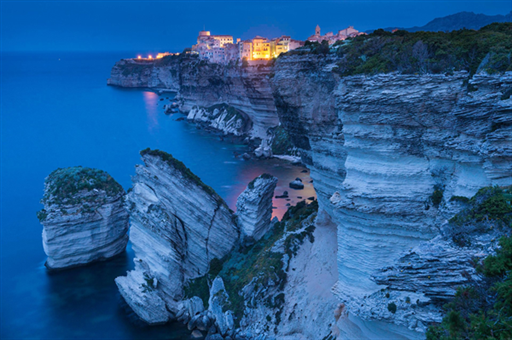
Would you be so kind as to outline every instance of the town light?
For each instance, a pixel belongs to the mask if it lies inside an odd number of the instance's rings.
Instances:
[[[148,59],[152,59],[152,55],[148,55]]]
[[[141,59],[142,58],[139,54],[137,58],[137,59]]]

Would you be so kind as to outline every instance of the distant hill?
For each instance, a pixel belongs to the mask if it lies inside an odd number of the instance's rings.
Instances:
[[[455,14],[439,18],[436,18],[421,27],[417,26],[409,28],[397,27],[382,28],[387,31],[391,31],[396,28],[411,32],[422,31],[450,31],[464,28],[471,29],[479,29],[482,27],[495,22],[512,22],[512,12],[505,15],[497,15],[491,16],[483,14],[476,14],[472,12],[460,12]],[[367,33],[373,32],[375,30],[369,30]]]

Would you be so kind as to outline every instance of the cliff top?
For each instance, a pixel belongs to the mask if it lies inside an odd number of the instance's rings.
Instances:
[[[335,55],[339,58],[338,67],[332,70],[343,76],[396,72],[407,74],[422,73],[446,73],[465,70],[472,74],[482,71],[490,73],[497,73],[512,71],[512,63],[510,57],[512,50],[512,23],[494,23],[477,30],[464,29],[450,32],[410,32],[399,30],[393,33],[380,29],[368,35],[363,35],[337,42],[329,48],[328,44],[309,43],[303,48],[289,52],[285,55],[304,54]]]
[[[140,155],[144,157],[146,155],[158,157],[168,164],[168,165],[182,173],[184,177],[190,180],[195,183],[202,188],[205,192],[214,197],[216,201],[224,205],[229,209],[227,205],[223,199],[216,193],[214,189],[207,185],[196,175],[187,167],[180,161],[175,158],[170,154],[166,152],[157,149],[151,150],[150,148],[146,148],[140,152]]]
[[[45,180],[45,193],[42,202],[47,203],[50,199],[58,203],[65,199],[70,199],[74,196],[82,191],[91,191],[95,189],[101,191],[105,191],[107,195],[114,196],[124,191],[121,185],[117,182],[106,172],[102,170],[89,168],[80,166],[75,167],[60,168],[52,172]]]

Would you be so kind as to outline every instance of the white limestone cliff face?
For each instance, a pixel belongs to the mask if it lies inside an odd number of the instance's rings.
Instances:
[[[230,107],[223,105],[218,107],[210,108],[211,109],[196,107],[192,108],[188,113],[187,120],[197,123],[203,123],[209,128],[222,132],[226,135],[230,134],[236,136],[244,136],[251,130],[251,120],[242,112]]]
[[[275,189],[278,179],[269,174],[263,174],[252,181],[248,186],[240,195],[237,200],[237,213],[236,211],[238,225],[240,229],[243,242],[250,243],[258,240],[265,234],[266,234],[271,226],[272,208],[272,201]]]
[[[45,193],[42,202],[45,208],[37,213],[43,228],[43,248],[48,257],[45,265],[50,269],[63,269],[87,264],[95,261],[108,259],[125,251],[128,240],[128,214],[123,205],[123,198],[125,193],[121,186],[106,173],[100,170],[78,167],[55,170],[48,176],[45,182]]]
[[[238,66],[226,66],[204,62],[189,60],[181,64],[180,75],[180,89],[176,98],[180,104],[180,111],[189,112],[194,106],[207,107],[217,104],[226,104],[239,110],[249,117],[252,123],[252,128],[249,135],[256,138],[267,139],[267,129],[277,126],[279,123],[268,78],[273,68],[265,65],[244,67]]]
[[[181,112],[190,115],[193,109],[192,115],[202,122],[209,122],[210,127],[231,133],[241,132],[252,138],[257,138],[268,141],[268,130],[279,125],[279,121],[274,103],[269,79],[272,69],[272,65],[263,65],[243,67],[239,64],[220,65],[201,61],[195,55],[182,55],[180,56],[168,56],[150,63],[143,63],[128,59],[124,59],[116,63],[112,69],[107,84],[124,87],[141,87],[169,89],[177,92],[176,98]],[[224,105],[234,107],[244,117],[242,127],[237,126],[238,118],[233,123],[220,118],[216,115],[207,114],[194,108],[208,108],[216,105]],[[243,129],[248,126],[247,132]]]
[[[208,271],[210,262],[214,258],[221,258],[228,254],[238,240],[239,232],[231,212],[223,200],[209,187],[204,184],[181,163],[164,152],[149,149],[141,152],[144,166],[136,166],[136,174],[133,178],[133,189],[127,196],[127,206],[130,213],[130,238],[135,255],[136,269],[123,277],[116,278],[116,282],[123,297],[141,319],[150,324],[162,323],[175,318],[179,310],[178,304],[183,298],[183,285],[187,280],[202,276]],[[153,310],[152,314],[148,314],[147,310]]]
[[[452,196],[471,197],[481,187],[492,185],[510,185],[512,181],[511,125],[512,121],[512,100],[501,97],[512,84],[512,74],[498,75],[477,74],[468,81],[477,89],[469,92],[464,84],[470,75],[461,71],[452,75],[412,75],[384,74],[372,76],[352,76],[341,78],[331,71],[334,64],[332,60],[313,55],[279,57],[272,80],[277,108],[281,120],[311,171],[321,208],[329,214],[337,225],[338,251],[338,280],[333,290],[351,317],[343,320],[340,335],[372,338],[376,334],[384,334],[382,321],[398,325],[387,327],[387,332],[408,338],[421,337],[429,322],[441,320],[440,304],[422,288],[416,295],[408,284],[395,284],[394,291],[405,290],[399,296],[418,297],[423,307],[421,311],[413,311],[410,306],[404,313],[390,314],[383,299],[373,298],[389,285],[383,280],[373,278],[384,268],[392,266],[408,251],[439,235],[440,228],[460,209],[456,202],[449,201]],[[431,273],[440,270],[452,260],[446,255],[446,261],[430,268]],[[441,202],[433,202],[435,190],[443,192]],[[441,259],[445,248],[435,246],[432,251],[438,251]],[[466,278],[452,283],[463,284]]]

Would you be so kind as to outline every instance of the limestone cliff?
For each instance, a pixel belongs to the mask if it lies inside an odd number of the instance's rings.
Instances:
[[[272,69],[272,65],[256,65],[243,67],[238,64],[219,65],[201,61],[195,55],[183,55],[181,56],[168,56],[150,63],[129,59],[118,61],[112,69],[108,84],[125,87],[136,87],[163,88],[176,91],[181,113],[189,113],[192,109],[199,110],[219,104],[228,105],[236,109],[249,120],[251,128],[248,135],[256,138],[267,139],[267,130],[279,124],[268,78]]]
[[[187,116],[187,120],[197,123],[202,124],[207,128],[220,131],[226,135],[242,136],[246,136],[252,128],[252,122],[246,114],[228,105],[221,104],[219,105],[214,105],[208,108],[193,107],[189,112]]]
[[[512,185],[512,74],[506,49],[481,48],[467,60],[455,58],[464,54],[464,49],[455,49],[428,57],[433,50],[421,41],[406,45],[399,34],[363,37],[329,47],[324,45],[303,48],[279,57],[273,66],[251,67],[223,66],[199,62],[191,58],[180,62],[178,99],[181,109],[210,124],[230,130],[238,125],[207,109],[212,105],[224,103],[245,113],[253,126],[252,136],[262,138],[261,155],[272,154],[278,131],[291,140],[293,147],[284,140],[285,150],[298,149],[304,163],[310,168],[318,198],[320,221],[328,221],[322,239],[336,240],[336,254],[301,238],[293,254],[281,246],[287,238],[288,222],[274,226],[258,243],[262,248],[248,251],[257,263],[233,251],[220,272],[203,276],[210,281],[220,274],[242,335],[265,336],[273,333],[292,338],[308,332],[304,325],[317,330],[333,323],[330,316],[319,312],[314,326],[306,322],[305,310],[318,310],[314,296],[323,296],[337,319],[330,335],[342,338],[422,338],[429,323],[440,321],[443,315],[442,304],[455,295],[455,288],[479,277],[465,260],[484,257],[494,251],[496,234],[489,232],[476,235],[472,246],[462,247],[453,240],[448,221],[465,207],[461,202],[472,196],[482,187]],[[336,270],[322,271],[330,283],[332,272],[338,277],[328,286],[309,276],[308,285],[320,287],[324,291],[316,295],[313,289],[303,290],[300,299],[294,299],[291,292],[296,291],[302,277],[287,269],[287,283],[283,284],[280,262],[300,268],[305,254],[317,254],[317,263],[336,260]],[[255,281],[232,282],[230,278],[248,274],[234,264],[241,261],[249,266],[265,263],[274,268],[274,276],[258,269]],[[464,31],[454,37],[464,44],[473,38],[459,39],[474,33]],[[329,300],[331,287],[339,305]],[[510,41],[499,35],[496,45]],[[311,235],[302,225],[300,234]],[[349,53],[338,53],[347,45]],[[298,313],[291,300],[302,308]],[[395,53],[393,48],[401,48],[402,54]],[[473,39],[478,44],[485,40]],[[433,35],[421,39],[437,38]]]
[[[261,237],[267,233],[271,225],[272,209],[272,199],[274,195],[274,191],[277,184],[277,178],[267,174],[263,174],[249,183],[247,188],[240,195],[237,200],[237,212],[238,224],[240,228],[244,242],[249,242],[258,241]]]
[[[136,166],[136,174],[133,178],[133,189],[127,196],[126,202],[131,218],[130,238],[135,255],[136,268],[125,277],[116,278],[116,282],[123,297],[141,319],[151,324],[162,323],[175,318],[179,310],[178,304],[183,298],[183,286],[186,281],[203,275],[209,270],[210,262],[214,259],[219,259],[227,255],[239,239],[239,233],[231,211],[220,197],[180,162],[165,152],[146,149],[141,152],[144,166]]]
[[[80,167],[72,167],[53,171],[45,180],[45,192],[42,201],[44,209],[38,212],[38,217],[43,227],[43,244],[44,250],[48,257],[45,265],[50,269],[62,269],[86,264],[95,261],[107,259],[124,251],[128,240],[127,234],[128,228],[128,214],[123,205],[124,190],[112,177],[105,172],[100,170]]]
[[[295,145],[301,149],[303,159],[311,170],[321,209],[326,210],[338,226],[338,281],[333,289],[350,315],[341,325],[346,336],[374,336],[379,335],[415,337],[425,331],[427,323],[441,320],[441,307],[428,291],[435,288],[436,282],[431,282],[428,289],[418,289],[418,298],[424,307],[419,311],[406,304],[398,314],[389,313],[383,300],[373,298],[389,285],[374,278],[382,269],[393,265],[412,247],[429,247],[421,242],[436,238],[447,219],[460,210],[460,205],[452,197],[471,197],[479,188],[490,185],[510,185],[512,181],[512,100],[503,95],[512,87],[512,72],[501,75],[476,74],[470,78],[469,73],[410,75],[392,74],[365,75],[341,77],[333,71],[337,61],[334,57],[310,54],[279,57],[272,82],[279,117]],[[449,250],[439,244],[439,258],[447,258],[427,271],[434,273],[450,263]],[[416,294],[410,285],[393,283],[402,298]],[[453,286],[464,284],[468,279],[457,273]],[[383,326],[378,320],[394,323],[402,327]],[[455,290],[451,289],[447,295],[453,296]]]

